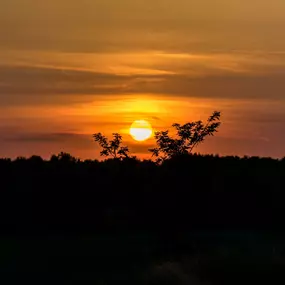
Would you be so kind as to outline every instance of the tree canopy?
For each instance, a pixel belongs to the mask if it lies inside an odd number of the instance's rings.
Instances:
[[[180,155],[187,154],[191,153],[196,146],[204,141],[207,136],[213,136],[221,124],[220,119],[221,113],[215,110],[212,115],[208,119],[206,123],[204,123],[200,120],[195,122],[189,122],[183,125],[176,123],[172,125],[176,130],[176,136],[172,138],[169,134],[169,130],[156,132],[155,136],[157,147],[149,150],[153,156],[158,158],[159,161],[171,158]]]

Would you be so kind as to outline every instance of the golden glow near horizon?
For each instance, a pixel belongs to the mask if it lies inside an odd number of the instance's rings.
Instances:
[[[151,137],[153,133],[152,127],[150,123],[144,120],[137,120],[135,121],[134,121],[130,128],[130,134],[134,140],[138,141],[140,142],[145,141]]]

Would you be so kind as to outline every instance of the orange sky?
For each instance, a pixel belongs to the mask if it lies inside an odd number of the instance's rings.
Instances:
[[[142,143],[134,142],[128,134],[128,128],[134,120],[146,119],[158,130],[168,128],[175,122],[184,123],[191,120],[204,119],[214,110],[222,111],[222,127],[217,135],[196,150],[210,153],[283,157],[285,141],[285,39],[283,35],[285,24],[285,4],[283,0],[261,1],[230,0],[202,0],[198,1],[178,0],[120,0],[51,0],[47,1],[31,0],[1,0],[0,16],[0,156],[11,157],[36,154],[46,157],[63,150],[84,158],[97,158],[99,153],[96,144],[92,142],[92,133],[100,131],[109,136],[113,132],[120,132],[134,153],[147,158],[147,150],[153,143],[152,139]]]

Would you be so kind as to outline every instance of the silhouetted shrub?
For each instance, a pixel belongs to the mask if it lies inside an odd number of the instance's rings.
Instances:
[[[159,131],[155,133],[155,136],[157,147],[149,150],[155,158],[156,157],[158,162],[168,159],[183,155],[192,153],[193,149],[198,145],[204,141],[206,137],[215,135],[214,134],[221,125],[220,120],[221,113],[215,110],[212,115],[208,119],[206,123],[204,123],[201,121],[191,122],[181,125],[177,123],[173,124],[173,126],[176,130],[176,136],[174,137],[169,136],[169,131]]]

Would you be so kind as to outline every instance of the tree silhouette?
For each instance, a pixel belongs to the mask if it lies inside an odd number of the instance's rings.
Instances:
[[[155,136],[157,147],[149,150],[152,154],[152,156],[157,157],[157,161],[159,162],[163,160],[172,158],[179,155],[187,154],[191,153],[196,146],[204,141],[207,136],[213,136],[219,127],[221,123],[220,122],[221,113],[217,111],[214,111],[205,124],[202,121],[190,122],[183,125],[176,123],[172,125],[176,130],[176,137],[169,137],[169,130],[155,132]]]
[[[52,155],[51,157],[51,161],[54,162],[69,163],[76,163],[80,162],[80,159],[74,157],[70,154],[65,152],[61,152],[57,155]]]
[[[122,137],[121,135],[117,133],[113,133],[113,140],[109,141],[108,140],[105,136],[100,133],[95,133],[93,136],[94,140],[99,144],[102,149],[100,153],[101,157],[102,156],[108,157],[109,156],[116,159],[116,158],[120,159],[127,158],[129,157],[128,152],[129,154],[129,150],[127,146],[121,146],[122,142]]]

